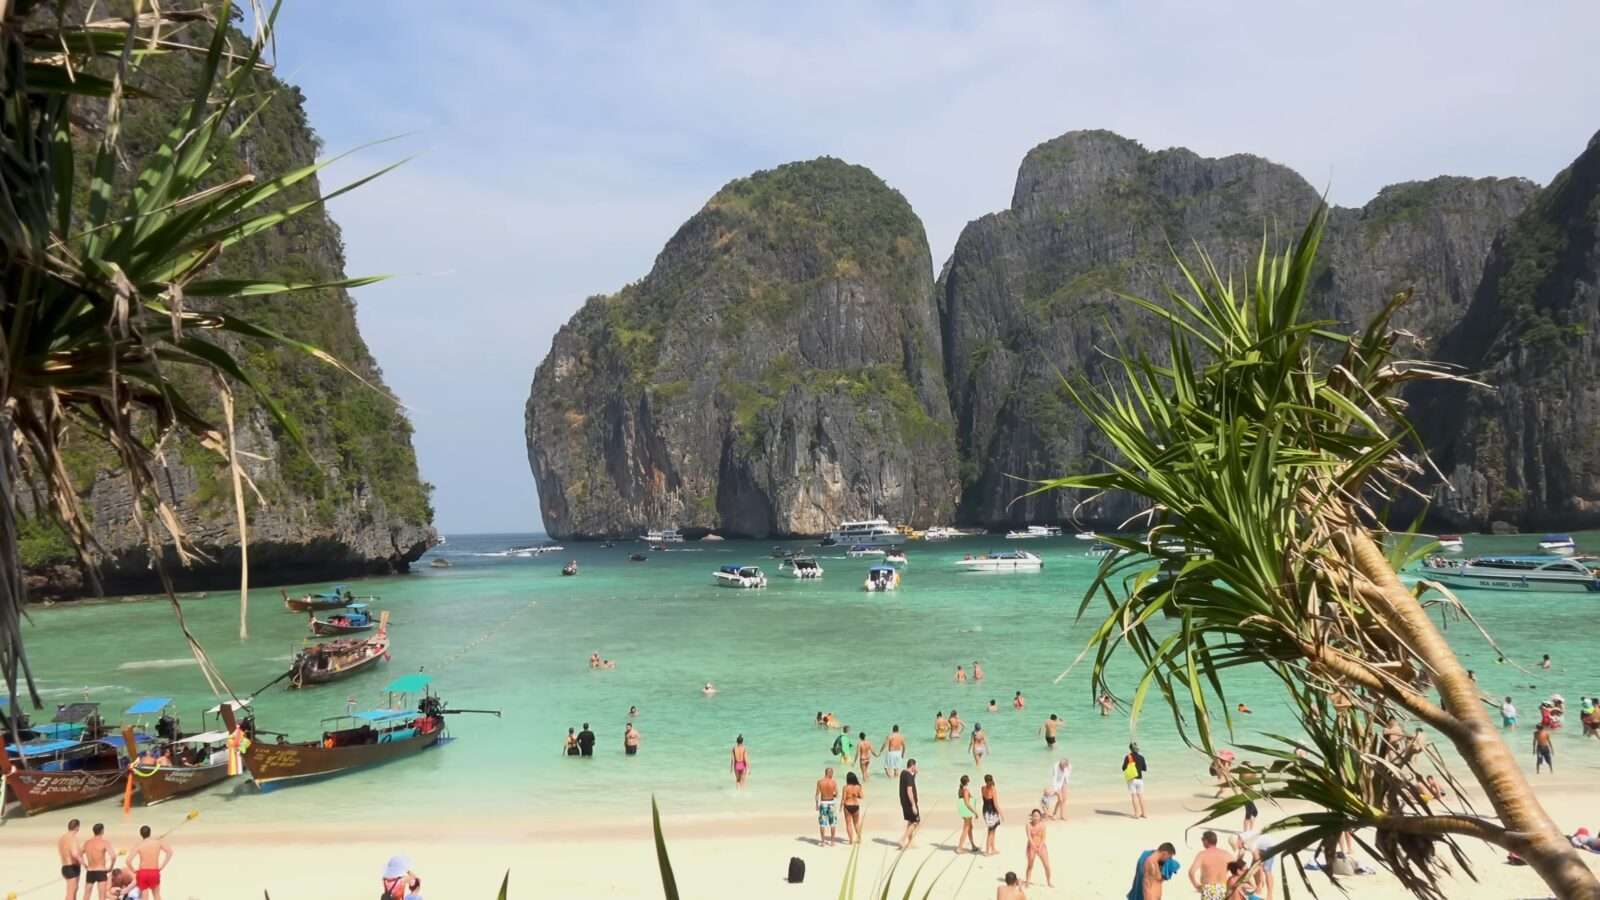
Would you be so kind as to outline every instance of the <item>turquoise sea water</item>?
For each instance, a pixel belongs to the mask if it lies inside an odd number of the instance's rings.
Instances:
[[[754,764],[749,802],[805,805],[834,736],[813,726],[817,711],[830,711],[877,742],[897,722],[924,763],[925,792],[942,790],[962,771],[978,774],[962,747],[931,742],[933,714],[953,708],[991,733],[991,771],[1029,797],[1045,782],[1051,759],[1035,733],[1051,711],[1066,719],[1061,752],[1074,760],[1076,786],[1116,787],[1129,725],[1124,715],[1102,718],[1091,708],[1087,661],[1056,683],[1081,650],[1093,622],[1074,619],[1095,564],[1072,537],[1011,543],[998,537],[912,544],[901,590],[867,595],[860,586],[871,559],[846,559],[837,547],[817,550],[827,575],[818,583],[780,577],[766,542],[691,543],[638,564],[626,560],[642,543],[578,544],[539,559],[494,555],[539,539],[533,535],[465,535],[434,551],[454,566],[352,584],[392,614],[393,659],[377,670],[301,692],[272,687],[256,701],[260,727],[313,738],[321,718],[378,703],[380,687],[399,674],[425,668],[452,706],[503,709],[505,717],[460,716],[451,721],[452,743],[392,766],[264,795],[224,788],[185,802],[215,820],[318,815],[322,820],[371,816],[399,791],[434,810],[464,812],[488,807],[532,814],[588,808],[621,813],[645,810],[652,792],[673,812],[715,812],[732,795],[727,752],[737,734],[746,736]],[[61,605],[33,610],[25,631],[30,658],[48,702],[95,699],[112,715],[147,694],[175,697],[188,730],[199,728],[199,710],[213,703],[164,602],[125,600]],[[1534,674],[1496,663],[1494,654],[1466,625],[1452,624],[1448,634],[1490,695],[1512,694],[1528,720],[1552,690],[1569,698],[1600,692],[1591,637],[1600,595],[1466,592],[1462,596],[1511,657]],[[252,591],[249,641],[237,639],[237,594],[215,593],[183,604],[192,627],[238,693],[249,692],[281,672],[306,632],[305,617],[284,611],[277,589]],[[1165,708],[1151,708],[1138,729],[1154,778],[1199,778],[1204,765],[1182,749]],[[1240,739],[1287,727],[1287,712],[1267,680],[1242,671],[1229,682],[1230,698],[1253,706]],[[953,565],[963,554],[1020,545],[1045,557],[1041,573],[963,573]],[[711,572],[727,562],[761,564],[771,579],[765,591],[714,587]],[[563,735],[586,720],[601,739],[595,760],[569,760],[559,754]],[[1536,537],[1469,537],[1467,552],[1530,552]],[[637,705],[644,750],[633,759],[620,752],[628,706]],[[982,660],[984,683],[953,684],[954,667]],[[591,671],[586,660],[593,651],[617,662],[616,670]],[[1120,679],[1131,692],[1135,669],[1125,656]],[[580,577],[558,575],[566,559],[579,560]],[[1580,547],[1600,548],[1600,535],[1578,535]],[[1543,652],[1555,657],[1553,672],[1537,670]],[[1018,689],[1028,704],[1021,714],[1009,707]],[[710,699],[699,691],[708,680],[721,690]],[[1559,739],[1577,748],[1574,728]]]

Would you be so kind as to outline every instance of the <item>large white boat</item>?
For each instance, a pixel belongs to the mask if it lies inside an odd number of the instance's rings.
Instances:
[[[1036,571],[1042,568],[1043,562],[1039,556],[1025,551],[1017,550],[984,554],[974,557],[969,556],[957,562],[957,565],[968,571]]]
[[[924,540],[931,541],[946,541],[961,534],[957,530],[946,526],[936,526],[928,529],[924,535]]]
[[[1539,543],[1538,548],[1541,552],[1560,555],[1572,555],[1576,550],[1575,542],[1569,534],[1546,534]]]
[[[885,546],[900,544],[906,539],[892,526],[885,519],[878,519],[842,522],[828,537],[828,542],[850,546],[858,545]]]
[[[723,565],[714,574],[717,584],[725,587],[748,588],[763,588],[767,586],[767,580],[760,568],[753,566]]]
[[[1600,557],[1553,557],[1542,556],[1504,556],[1471,558],[1463,561],[1434,556],[1424,562],[1423,570],[1428,577],[1450,587],[1521,591],[1573,591],[1600,592],[1600,578],[1595,570],[1600,569]]]
[[[784,559],[779,566],[780,572],[791,577],[799,579],[821,579],[824,570],[814,558],[802,556],[793,556]]]
[[[1054,526],[1045,526],[1031,525],[1022,531],[1010,531],[1006,534],[1006,538],[1011,540],[1024,539],[1036,539],[1062,536],[1061,528]]]
[[[684,542],[684,538],[676,528],[670,529],[653,529],[646,532],[640,539],[646,542],[653,544],[678,543]]]
[[[901,578],[900,572],[892,567],[886,566],[874,566],[869,571],[864,584],[864,590],[871,592],[894,590],[898,588]]]

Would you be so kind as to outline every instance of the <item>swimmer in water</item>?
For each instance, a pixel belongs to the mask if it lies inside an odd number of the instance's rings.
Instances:
[[[997,712],[997,705],[995,699],[991,699],[988,704],[988,711],[992,713]]]
[[[961,665],[957,665],[954,679],[956,683],[964,683],[968,680],[964,669]]]
[[[1013,703],[1014,710],[1023,710],[1025,707],[1025,702],[1021,692],[1017,691],[1014,696]]]
[[[717,693],[717,689],[711,682],[707,682],[702,689],[703,695],[710,696]]]
[[[1239,703],[1236,708],[1238,713],[1245,714],[1252,714],[1253,711],[1244,703]]]
[[[973,661],[972,666],[972,675],[974,682],[980,682],[984,679],[984,674],[980,664],[978,661]]]
[[[628,713],[628,718],[635,718],[638,714],[638,710],[636,705],[630,705]]]

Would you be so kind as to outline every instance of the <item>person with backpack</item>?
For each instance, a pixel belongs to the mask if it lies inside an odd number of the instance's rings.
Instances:
[[[410,860],[404,856],[395,856],[390,859],[385,868],[382,879],[383,889],[380,900],[422,900],[420,892],[421,879],[410,870]]]
[[[1144,776],[1147,770],[1146,760],[1139,751],[1138,743],[1134,742],[1129,744],[1129,751],[1122,760],[1122,771],[1129,793],[1135,818],[1148,818],[1144,802]]]

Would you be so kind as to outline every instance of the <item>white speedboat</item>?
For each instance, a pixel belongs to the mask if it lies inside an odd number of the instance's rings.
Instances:
[[[903,543],[904,537],[884,519],[878,519],[842,522],[826,539],[835,544],[848,545],[888,546]]]
[[[1460,552],[1464,546],[1463,538],[1459,535],[1449,534],[1443,534],[1436,537],[1440,550],[1447,552]]]
[[[887,551],[885,547],[866,544],[857,544],[850,547],[847,552],[847,556],[852,558],[875,557],[880,557],[885,555]]]
[[[767,580],[760,568],[752,566],[724,565],[714,573],[718,585],[726,587],[747,588],[763,588],[767,586]]]
[[[1027,539],[1036,539],[1062,536],[1061,528],[1054,526],[1047,526],[1030,525],[1023,531],[1009,531],[1005,537],[1010,540]]]
[[[884,555],[884,561],[886,564],[899,565],[907,565],[908,561],[907,557],[903,549],[896,547],[888,550]]]
[[[813,557],[795,556],[784,559],[779,566],[780,572],[797,579],[820,579],[823,574],[823,569]]]
[[[1539,543],[1538,548],[1541,552],[1560,555],[1572,555],[1576,550],[1575,542],[1569,534],[1546,534]]]
[[[653,529],[646,532],[640,539],[651,544],[682,543],[684,539],[680,532],[674,528],[669,529]]]
[[[1095,532],[1089,531],[1083,531],[1075,534],[1074,536],[1077,540],[1086,541],[1097,541],[1099,536]]]
[[[954,537],[959,536],[959,532],[952,528],[944,526],[936,526],[928,529],[924,535],[924,540],[931,541],[946,541]]]
[[[536,557],[564,550],[564,546],[556,545],[544,545],[540,546],[525,546],[513,547],[506,551],[507,555],[525,557]]]
[[[901,578],[900,573],[891,566],[873,566],[869,571],[864,584],[864,590],[871,592],[894,590],[898,588]]]
[[[1083,554],[1087,557],[1097,559],[1118,554],[1119,548],[1103,542],[1096,542],[1090,546],[1088,550]]]
[[[1017,550],[985,554],[974,557],[967,557],[957,562],[958,566],[968,571],[1036,571],[1042,568],[1043,562],[1039,556],[1025,551]]]
[[[1465,560],[1454,560],[1439,556],[1430,557],[1424,563],[1423,570],[1426,576],[1450,587],[1521,591],[1573,591],[1600,592],[1600,578],[1595,570],[1600,569],[1600,557],[1555,557],[1541,556],[1512,556],[1478,557]]]

